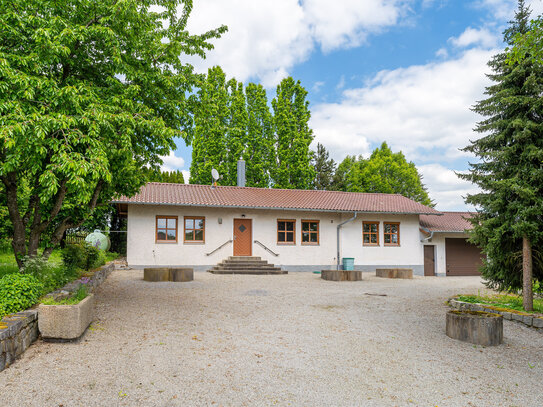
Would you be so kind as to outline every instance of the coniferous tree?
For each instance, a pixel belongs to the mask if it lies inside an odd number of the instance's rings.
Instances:
[[[526,57],[511,64],[507,61],[512,51],[508,49],[492,58],[488,64],[492,71],[489,77],[494,83],[486,89],[487,98],[477,103],[473,110],[485,117],[476,127],[476,131],[484,135],[463,149],[476,155],[481,161],[471,164],[469,174],[460,174],[461,178],[471,181],[480,187],[482,192],[467,196],[466,202],[478,207],[478,213],[473,219],[472,241],[482,247],[483,251],[487,256],[481,270],[488,286],[502,290],[512,290],[523,289],[525,310],[532,310],[532,279],[543,280],[543,271],[538,260],[532,269],[533,253],[540,254],[537,249],[543,242],[543,173],[541,165],[543,158],[543,107],[541,100],[543,89],[543,71],[540,64],[535,64]],[[511,46],[515,38],[528,32],[530,9],[520,0],[514,19],[504,33],[504,41]]]
[[[327,190],[331,189],[334,177],[336,166],[334,160],[329,158],[329,153],[322,144],[318,143],[316,152],[312,152],[312,156],[311,163],[315,170],[316,175],[313,183],[313,187],[318,190]]]
[[[226,86],[225,73],[217,66],[209,69],[206,78],[201,81],[199,91],[191,99],[194,117],[194,127],[192,141],[192,160],[190,170],[190,184],[210,184],[212,180],[211,171],[214,167],[221,175],[227,173],[226,158],[227,149],[226,138],[229,121],[229,112],[228,103],[229,97]]]
[[[315,175],[315,170],[310,164],[311,156],[309,146],[313,139],[312,131],[309,127],[308,122],[310,118],[309,103],[306,99],[307,93],[299,81],[295,82],[293,78],[289,77],[282,80],[277,87],[277,93],[272,102],[274,113],[274,124],[276,136],[276,166],[273,172],[274,188],[287,188],[310,189]]]
[[[254,187],[269,187],[271,182],[270,177],[275,161],[275,147],[274,142],[273,119],[268,106],[266,91],[262,85],[258,85],[253,83],[249,83],[246,88],[246,97],[248,117],[247,130],[247,138],[243,154],[243,158],[246,162],[246,185]]]

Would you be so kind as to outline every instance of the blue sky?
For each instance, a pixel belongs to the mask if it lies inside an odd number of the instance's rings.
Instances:
[[[517,0],[337,0],[333,2],[326,0],[195,0],[188,31],[199,33],[222,24],[228,25],[229,31],[221,39],[214,41],[215,49],[209,53],[206,60],[188,59],[201,72],[214,65],[221,65],[228,75],[244,82],[262,83],[268,90],[268,99],[274,98],[276,84],[284,77],[290,75],[300,80],[309,93],[308,98],[312,112],[311,125],[317,142],[322,142],[337,162],[349,154],[368,156],[375,147],[387,141],[394,151],[403,151],[408,160],[414,161],[423,176],[431,196],[440,210],[466,210],[462,195],[476,191],[472,185],[458,179],[454,173],[467,170],[469,161],[475,159],[459,150],[477,136],[472,130],[479,117],[470,111],[470,106],[484,97],[484,89],[489,83],[485,75],[489,58],[503,48],[501,33],[515,11]],[[179,139],[177,150],[164,160],[166,169],[181,169],[187,176],[192,152]],[[543,0],[530,0],[534,16],[543,12]]]

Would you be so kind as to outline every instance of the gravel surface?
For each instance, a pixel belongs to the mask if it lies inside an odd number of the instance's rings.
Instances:
[[[179,406],[212,405],[259,406],[270,405],[401,406],[543,406],[543,333],[512,321],[504,321],[504,345],[485,348],[453,340],[445,336],[445,299],[457,293],[474,293],[483,288],[476,277],[420,278],[409,280],[380,279],[365,273],[363,282],[328,282],[311,273],[294,273],[278,276],[239,276],[196,273],[192,283],[149,283],[142,280],[142,271],[116,270],[97,291],[97,320],[78,343],[49,343],[39,340],[11,367],[0,373],[0,406]]]

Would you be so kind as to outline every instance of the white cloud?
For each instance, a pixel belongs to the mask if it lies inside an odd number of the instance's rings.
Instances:
[[[478,192],[478,188],[469,182],[461,179],[456,175],[454,170],[445,167],[439,164],[430,164],[419,166],[418,168],[423,177],[423,182],[427,188],[430,196],[437,204],[436,209],[443,211],[454,211],[473,210],[474,208],[465,204],[464,199],[467,194],[473,194]],[[461,173],[464,171],[457,171],[456,172]]]
[[[325,84],[326,83],[322,81],[318,81],[314,83],[312,87],[312,91],[315,93],[318,93]]]
[[[184,179],[184,183],[187,184],[189,183],[190,177],[190,171],[186,170],[182,170],[181,172],[182,172]]]
[[[500,38],[497,34],[492,32],[485,28],[476,29],[476,28],[469,27],[458,37],[451,37],[449,40],[454,46],[460,48],[464,48],[475,45],[478,45],[484,48],[491,48],[496,46]]]
[[[174,151],[170,151],[170,154],[167,156],[161,156],[162,161],[163,159],[163,164],[160,168],[164,171],[175,171],[180,169],[184,166],[185,162],[183,158],[178,156],[176,156]]]
[[[508,21],[514,18],[514,13],[518,6],[517,1],[513,0],[478,0],[475,4],[479,6],[485,7],[489,9],[495,18],[504,21]],[[531,7],[532,13],[531,17],[534,18],[539,15],[543,13],[543,0],[527,0],[526,4]]]
[[[187,58],[201,73],[211,66],[220,65],[228,75],[245,82],[249,79],[257,79],[265,86],[269,88],[277,84],[293,66],[308,59],[312,51],[318,46],[326,52],[336,49],[357,46],[364,42],[369,34],[378,32],[397,23],[406,12],[408,3],[413,0],[342,0],[341,5],[327,0],[277,0],[272,2],[265,0],[201,0],[196,2],[188,24],[188,31],[195,34],[226,24],[230,29],[222,38],[213,41],[215,49],[207,53],[207,59]]]
[[[311,124],[317,141],[328,147],[334,159],[340,159],[347,154],[369,154],[370,143],[379,144],[386,140],[394,150],[402,150],[410,160],[429,162],[439,159],[451,161],[465,155],[457,149],[467,145],[474,134],[472,130],[479,117],[470,110],[471,106],[483,97],[484,87],[490,83],[484,74],[488,72],[487,62],[496,51],[473,49],[464,52],[458,59],[380,72],[363,87],[344,91],[342,100],[337,103],[321,103],[313,106]],[[436,149],[444,156],[436,157]]]

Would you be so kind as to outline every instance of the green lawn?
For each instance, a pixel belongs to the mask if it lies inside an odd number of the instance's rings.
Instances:
[[[498,294],[487,296],[465,295],[460,295],[457,300],[472,303],[476,303],[485,304],[500,308],[516,310],[517,311],[524,311],[522,304],[522,296],[507,294]],[[534,298],[533,305],[534,313],[543,313],[543,299],[538,298]]]

